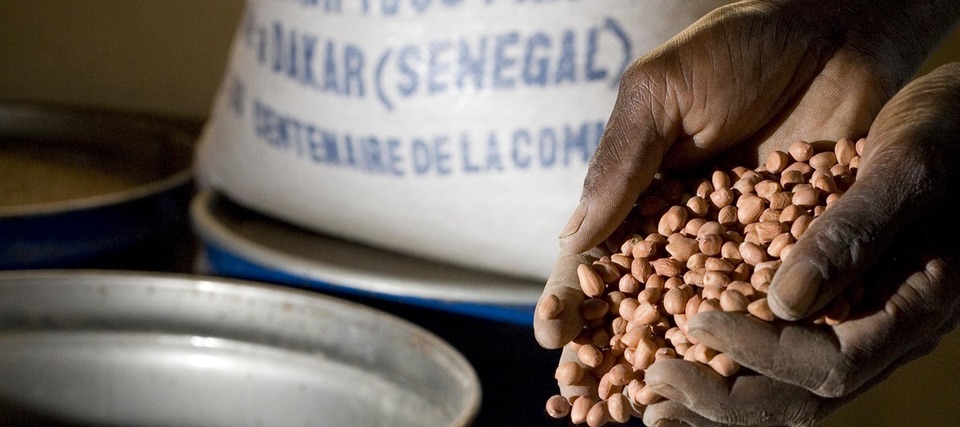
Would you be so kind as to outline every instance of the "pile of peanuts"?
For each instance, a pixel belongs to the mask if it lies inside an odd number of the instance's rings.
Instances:
[[[834,144],[833,150],[817,152],[812,144],[801,140],[791,145],[788,152],[776,151],[755,171],[744,167],[714,171],[709,179],[684,180],[660,179],[639,199],[628,222],[633,232],[624,239],[610,239],[605,243],[612,254],[578,267],[577,273],[585,298],[579,309],[586,325],[573,344],[579,360],[560,363],[554,375],[560,385],[580,385],[588,374],[597,380],[597,392],[568,398],[556,394],[547,401],[546,412],[555,419],[569,416],[572,423],[595,426],[628,422],[634,412],[663,399],[644,384],[644,371],[658,359],[677,358],[707,365],[726,378],[736,374],[742,367],[728,356],[702,344],[686,333],[686,320],[695,313],[716,310],[746,313],[769,322],[776,320],[767,303],[766,294],[776,270],[808,227],[853,184],[865,141],[842,138]],[[811,321],[816,324],[839,324],[859,300],[856,291],[836,300]],[[564,306],[556,296],[550,295],[538,307],[538,316],[547,319],[558,318]]]

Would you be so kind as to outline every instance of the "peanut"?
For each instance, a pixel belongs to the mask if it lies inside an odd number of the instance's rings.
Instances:
[[[612,420],[610,417],[605,401],[602,400],[595,403],[589,410],[585,421],[589,427],[598,427],[603,425]]]
[[[758,221],[765,207],[765,200],[758,196],[749,194],[743,196],[738,200],[737,207],[737,215],[739,223],[746,225]]]
[[[774,151],[769,155],[765,164],[766,169],[769,173],[778,174],[782,172],[789,164],[791,160],[790,155],[781,151]]]
[[[720,254],[722,259],[726,260],[731,263],[736,264],[740,263],[743,259],[739,249],[739,244],[732,241],[728,241],[722,245]]]
[[[585,295],[592,297],[598,297],[602,295],[605,285],[598,274],[588,265],[582,264],[577,267],[577,272],[581,288]]]
[[[639,281],[631,274],[626,274],[621,277],[618,283],[618,289],[625,294],[630,295],[636,294],[640,291],[641,285]]]
[[[806,214],[806,210],[800,206],[794,205],[790,205],[783,209],[779,218],[780,223],[792,223],[801,216]]]
[[[588,396],[579,396],[574,401],[570,413],[571,421],[575,424],[581,424],[586,422],[588,413],[594,405],[596,401]]]
[[[660,246],[658,242],[647,240],[642,240],[644,241],[637,242],[631,246],[631,254],[633,258],[648,258],[653,256],[658,253]]]
[[[559,419],[565,417],[570,414],[571,406],[567,399],[560,395],[554,395],[549,398],[546,404],[546,413],[553,418]]]
[[[630,271],[631,264],[633,259],[632,256],[621,253],[616,253],[618,254],[611,255],[610,259],[612,264],[617,268],[618,273],[626,272]]]
[[[724,311],[733,312],[746,312],[748,307],[749,301],[747,297],[741,292],[732,289],[728,289],[723,291],[719,298],[720,306]]]
[[[579,361],[589,367],[594,368],[600,365],[603,356],[601,350],[591,344],[582,345],[577,351]]]
[[[667,292],[667,293],[664,297],[663,304],[665,311],[669,314],[678,314],[683,313],[688,299],[686,294],[678,288],[674,288]]]
[[[687,221],[687,210],[681,206],[672,206],[663,215],[659,221],[657,231],[664,236],[668,236],[681,230]]]
[[[638,282],[647,282],[649,278],[654,272],[654,268],[647,258],[639,257],[632,260],[630,273]],[[585,295],[591,296],[591,294],[584,290]],[[581,277],[581,286],[584,279]],[[590,289],[594,289],[592,284]]]
[[[748,177],[744,177],[736,181],[733,186],[733,189],[737,191],[741,194],[746,194],[753,193],[755,188],[755,184],[759,181]]]
[[[696,189],[694,193],[696,197],[698,197],[706,199],[714,190],[712,183],[708,180],[703,179],[698,182],[696,186]]]
[[[698,239],[702,239],[704,235],[713,234],[722,235],[726,233],[726,228],[721,224],[717,221],[708,221],[701,226],[698,231],[697,236]]]
[[[760,298],[748,304],[747,310],[750,314],[762,320],[770,322],[774,321],[775,317],[770,309],[766,298]]]
[[[803,234],[809,226],[813,219],[812,215],[802,215],[795,220],[792,225],[790,229],[790,233],[794,238],[799,239]]]
[[[729,189],[731,185],[731,180],[729,175],[719,169],[713,172],[711,181],[714,189],[714,191],[725,189]]]
[[[647,288],[642,291],[637,295],[637,299],[640,303],[644,303],[654,305],[660,300],[663,293],[663,288],[653,287],[651,288]]]
[[[666,245],[666,250],[673,258],[682,263],[686,263],[691,256],[698,251],[698,242],[694,239],[681,236]]]
[[[792,199],[792,204],[803,208],[810,209],[818,204],[820,191],[811,185],[810,187],[804,187],[796,190]]]
[[[806,179],[801,171],[797,170],[785,170],[781,176],[781,181],[780,179],[781,186],[785,189],[791,189],[796,185],[806,183]]]
[[[707,215],[709,211],[709,204],[705,198],[698,196],[694,196],[687,201],[686,206],[692,214],[696,217],[703,217]]]
[[[770,256],[776,258],[781,258],[782,250],[788,245],[794,243],[795,239],[789,232],[783,232],[775,237],[770,243],[768,247],[767,252]]]
[[[797,171],[801,173],[805,177],[809,177],[812,173],[814,169],[809,164],[802,162],[797,162],[792,164],[785,169],[785,172],[790,171]]]
[[[721,208],[718,214],[717,220],[724,226],[733,226],[738,223],[738,209],[734,206],[728,205]]]
[[[756,195],[760,197],[765,200],[769,200],[772,196],[774,194],[778,192],[782,192],[783,188],[778,181],[770,180],[765,180],[756,184],[755,189]]]
[[[586,321],[601,319],[606,316],[610,309],[610,304],[602,299],[596,298],[590,298],[583,301],[580,308],[581,315]]]
[[[718,234],[710,233],[712,234],[705,234],[698,238],[699,243],[698,247],[700,252],[708,256],[714,256],[720,254],[720,252],[724,242],[722,237]]]
[[[555,372],[555,379],[557,379],[558,383],[564,385],[570,385],[578,383],[583,378],[584,370],[580,364],[571,361],[562,363],[558,366]]]
[[[631,406],[639,410],[662,399],[642,382],[647,368],[658,360],[678,358],[707,365],[722,376],[736,376],[742,367],[733,358],[708,347],[687,334],[687,319],[701,312],[713,311],[742,312],[766,322],[776,321],[766,298],[773,275],[814,220],[838,201],[854,182],[866,140],[840,139],[830,151],[817,152],[811,143],[798,140],[785,151],[772,152],[757,170],[738,166],[728,171],[715,169],[708,178],[684,181],[657,176],[650,192],[642,196],[624,226],[636,227],[621,240],[610,238],[603,247],[621,251],[577,267],[578,280],[585,297],[579,309],[586,326],[572,342],[579,361],[560,364],[554,376],[561,386],[579,385],[588,374],[597,387],[568,400],[556,395],[547,401],[547,415],[593,426],[628,422],[632,414]],[[841,324],[862,299],[862,288],[839,297],[808,323],[828,325]],[[546,295],[537,307],[537,315],[544,319],[556,319],[564,311],[562,301],[554,295]]]
[[[611,384],[618,386],[626,386],[634,377],[634,372],[631,366],[626,364],[615,364],[607,374],[610,378]]]
[[[680,275],[682,271],[683,264],[678,260],[670,258],[660,258],[650,263],[657,275],[667,277],[672,277]]]
[[[713,208],[720,209],[729,206],[735,201],[735,195],[734,191],[730,188],[724,188],[713,191],[710,196],[710,201]]]
[[[712,358],[708,363],[708,365],[721,375],[725,377],[730,377],[740,370],[741,366],[727,355],[723,353],[719,353]]]
[[[607,400],[607,411],[613,421],[621,424],[628,422],[632,414],[632,409],[627,397],[623,394],[617,393],[611,399]],[[563,418],[562,417],[554,417],[556,418]]]
[[[792,144],[789,148],[789,152],[795,161],[800,162],[805,162],[811,159],[812,155],[813,157],[814,150],[813,146],[809,143],[804,141],[799,141]]]
[[[842,138],[836,142],[834,151],[837,162],[842,165],[848,165],[851,159],[857,155],[857,151],[853,142],[848,138]]]
[[[792,204],[793,193],[791,192],[782,191],[772,194],[769,200],[769,205],[770,209],[778,210],[782,210]]]
[[[744,262],[755,267],[758,264],[767,260],[767,254],[760,245],[749,242],[744,242],[739,245],[739,251]]]
[[[648,406],[660,401],[664,398],[647,386],[643,386],[638,393],[638,395],[635,399],[636,402],[642,405]]]
[[[816,170],[827,170],[836,164],[837,164],[837,155],[833,152],[824,152],[813,155],[810,159],[808,163],[812,167]]]
[[[563,309],[563,303],[555,294],[549,294],[543,299],[537,307],[538,316],[544,319],[553,319],[558,318]]]
[[[593,263],[592,268],[597,274],[599,276],[603,283],[610,283],[616,281],[621,277],[621,273],[618,267],[608,259],[599,260]]]
[[[693,347],[694,359],[699,362],[704,364],[708,364],[710,360],[718,354],[716,350],[709,347],[701,343]]]

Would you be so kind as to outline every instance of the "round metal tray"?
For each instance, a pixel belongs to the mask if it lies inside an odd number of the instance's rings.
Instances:
[[[5,158],[3,176],[8,177],[0,185],[0,196],[6,194],[0,205],[0,269],[78,267],[92,260],[115,254],[162,235],[187,222],[186,208],[192,190],[190,186],[193,137],[184,126],[176,126],[174,122],[125,114],[39,106],[27,104],[0,104],[0,155]],[[94,183],[80,185],[78,177],[94,177]]]
[[[474,368],[445,341],[405,321],[364,306],[308,292],[288,288],[203,277],[86,271],[0,272],[0,425],[150,425],[243,426],[247,425],[376,426],[465,426],[473,420],[480,405],[480,387]]]

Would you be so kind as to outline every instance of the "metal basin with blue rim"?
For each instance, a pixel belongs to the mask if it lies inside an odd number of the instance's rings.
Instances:
[[[54,425],[309,426],[463,426],[471,424],[480,406],[480,386],[474,369],[459,352],[438,337],[406,321],[368,307],[322,295],[283,287],[206,277],[79,270],[0,271],[0,425]]]
[[[187,126],[176,122],[126,114],[48,107],[26,104],[0,104],[0,269],[87,267],[143,267],[150,263],[106,265],[96,264],[104,259],[125,259],[117,255],[168,242],[168,237],[180,227],[188,233],[187,206],[191,193],[191,166],[193,137]]]
[[[303,229],[247,209],[209,189],[197,193],[191,204],[190,214],[193,227],[204,248],[199,255],[200,272],[205,273],[296,286],[340,295],[365,297],[456,313],[531,327],[534,308],[543,286],[542,282],[479,271],[348,241]]]

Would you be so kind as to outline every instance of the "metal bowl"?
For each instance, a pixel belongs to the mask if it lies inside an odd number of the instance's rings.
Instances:
[[[93,261],[125,251],[139,244],[160,238],[188,221],[186,212],[190,194],[193,137],[184,123],[181,127],[173,121],[117,113],[48,107],[26,104],[0,104],[0,257],[0,269],[76,267],[90,266]]]
[[[543,287],[541,282],[488,273],[364,245],[305,230],[247,209],[210,190],[197,192],[191,204],[190,213],[193,227],[203,246],[198,267],[202,273],[297,286],[344,295],[368,297],[469,315],[527,326],[532,325],[534,307]]]
[[[0,272],[0,425],[78,425],[288,426],[462,426],[470,424],[480,405],[480,386],[475,372],[461,354],[439,338],[407,322],[368,307],[304,291],[252,283],[191,276],[69,270],[53,271]]]

